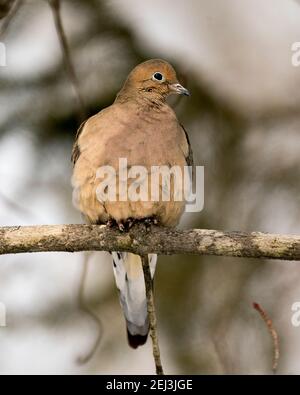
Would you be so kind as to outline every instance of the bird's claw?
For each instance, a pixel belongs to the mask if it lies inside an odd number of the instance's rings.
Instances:
[[[116,228],[120,230],[121,232],[125,231],[125,223],[121,221],[122,222],[118,222],[114,219],[112,218],[108,218],[110,219],[106,222],[107,227],[109,227],[111,229]]]
[[[152,217],[148,217],[142,220],[142,221],[144,224],[147,232],[149,232],[151,228],[152,225],[158,225],[158,219],[154,216]]]
[[[108,228],[112,228],[116,226],[116,221],[113,219],[111,218],[110,217],[106,223],[106,225]]]
[[[122,232],[129,231],[135,224],[140,223],[144,225],[146,229],[146,231],[150,231],[152,225],[158,225],[158,220],[157,218],[153,216],[154,217],[150,217],[139,219],[129,218],[125,220],[119,222],[111,218],[107,221],[107,225],[109,228],[113,228],[117,227],[121,233]]]

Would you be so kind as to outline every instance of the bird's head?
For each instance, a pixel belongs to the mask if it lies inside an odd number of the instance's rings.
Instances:
[[[166,61],[158,59],[153,59],[143,62],[134,68],[129,75],[121,91],[122,95],[127,93],[130,96],[137,94],[139,94],[151,100],[165,100],[168,96],[173,94],[190,96],[189,91],[180,84],[177,78],[174,68]]]

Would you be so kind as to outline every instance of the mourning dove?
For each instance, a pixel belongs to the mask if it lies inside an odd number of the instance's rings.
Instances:
[[[154,59],[139,64],[132,70],[112,105],[104,109],[87,120],[79,129],[73,149],[72,158],[74,165],[72,181],[73,189],[73,202],[90,224],[105,224],[113,220],[122,227],[128,221],[154,218],[160,225],[172,227],[177,226],[184,209],[185,201],[175,201],[174,196],[175,191],[174,182],[169,187],[172,191],[170,201],[164,201],[161,196],[155,201],[151,201],[149,192],[148,198],[141,201],[120,201],[120,191],[116,191],[117,201],[100,199],[97,190],[103,178],[99,177],[98,169],[108,165],[116,170],[117,180],[121,182],[120,169],[120,158],[126,159],[127,171],[135,166],[143,166],[149,173],[153,166],[182,167],[192,164],[192,153],[186,131],[179,123],[175,114],[166,101],[167,97],[172,94],[189,95],[188,91],[178,82],[176,73],[172,66],[164,60]],[[120,292],[120,300],[126,320],[129,344],[134,348],[145,343],[149,330],[144,280],[141,259],[137,254],[112,252],[113,260],[113,268],[117,286]],[[153,279],[157,258],[156,254],[149,254],[149,263]],[[140,181],[141,186],[149,185],[149,179]],[[164,187],[161,180],[159,186],[161,193]],[[130,182],[126,180],[126,189]]]

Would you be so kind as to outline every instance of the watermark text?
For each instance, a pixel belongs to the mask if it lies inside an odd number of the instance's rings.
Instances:
[[[128,162],[126,158],[120,158],[117,169],[109,165],[98,167],[96,177],[99,181],[96,191],[97,198],[101,203],[110,202],[124,202],[128,201],[133,202],[184,202],[186,211],[189,212],[200,212],[204,206],[204,166],[198,166],[193,167],[189,166],[181,166],[177,165],[171,166],[164,165],[147,167],[138,165],[128,166]],[[195,193],[193,190],[193,171],[195,182]]]

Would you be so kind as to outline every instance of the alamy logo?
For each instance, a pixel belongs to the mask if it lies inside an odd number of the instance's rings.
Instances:
[[[6,308],[5,304],[0,302],[0,328],[2,327],[6,327]]]
[[[294,67],[299,67],[300,65],[300,42],[294,42],[291,47],[291,51],[293,52],[291,59],[291,62]]]
[[[300,302],[294,302],[291,308],[291,309],[294,313],[291,318],[291,322],[294,327],[299,327],[300,325]]]
[[[99,181],[96,191],[97,198],[101,203],[110,202],[135,202],[139,201],[144,202],[184,202],[186,211],[189,212],[200,212],[204,206],[204,166],[194,166],[195,192],[193,192],[192,183],[192,166],[172,166],[154,165],[149,168],[137,165],[129,166],[126,158],[120,158],[117,169],[111,166],[107,165],[98,168],[96,177]]]
[[[0,67],[5,67],[6,65],[6,47],[4,43],[0,42]]]

